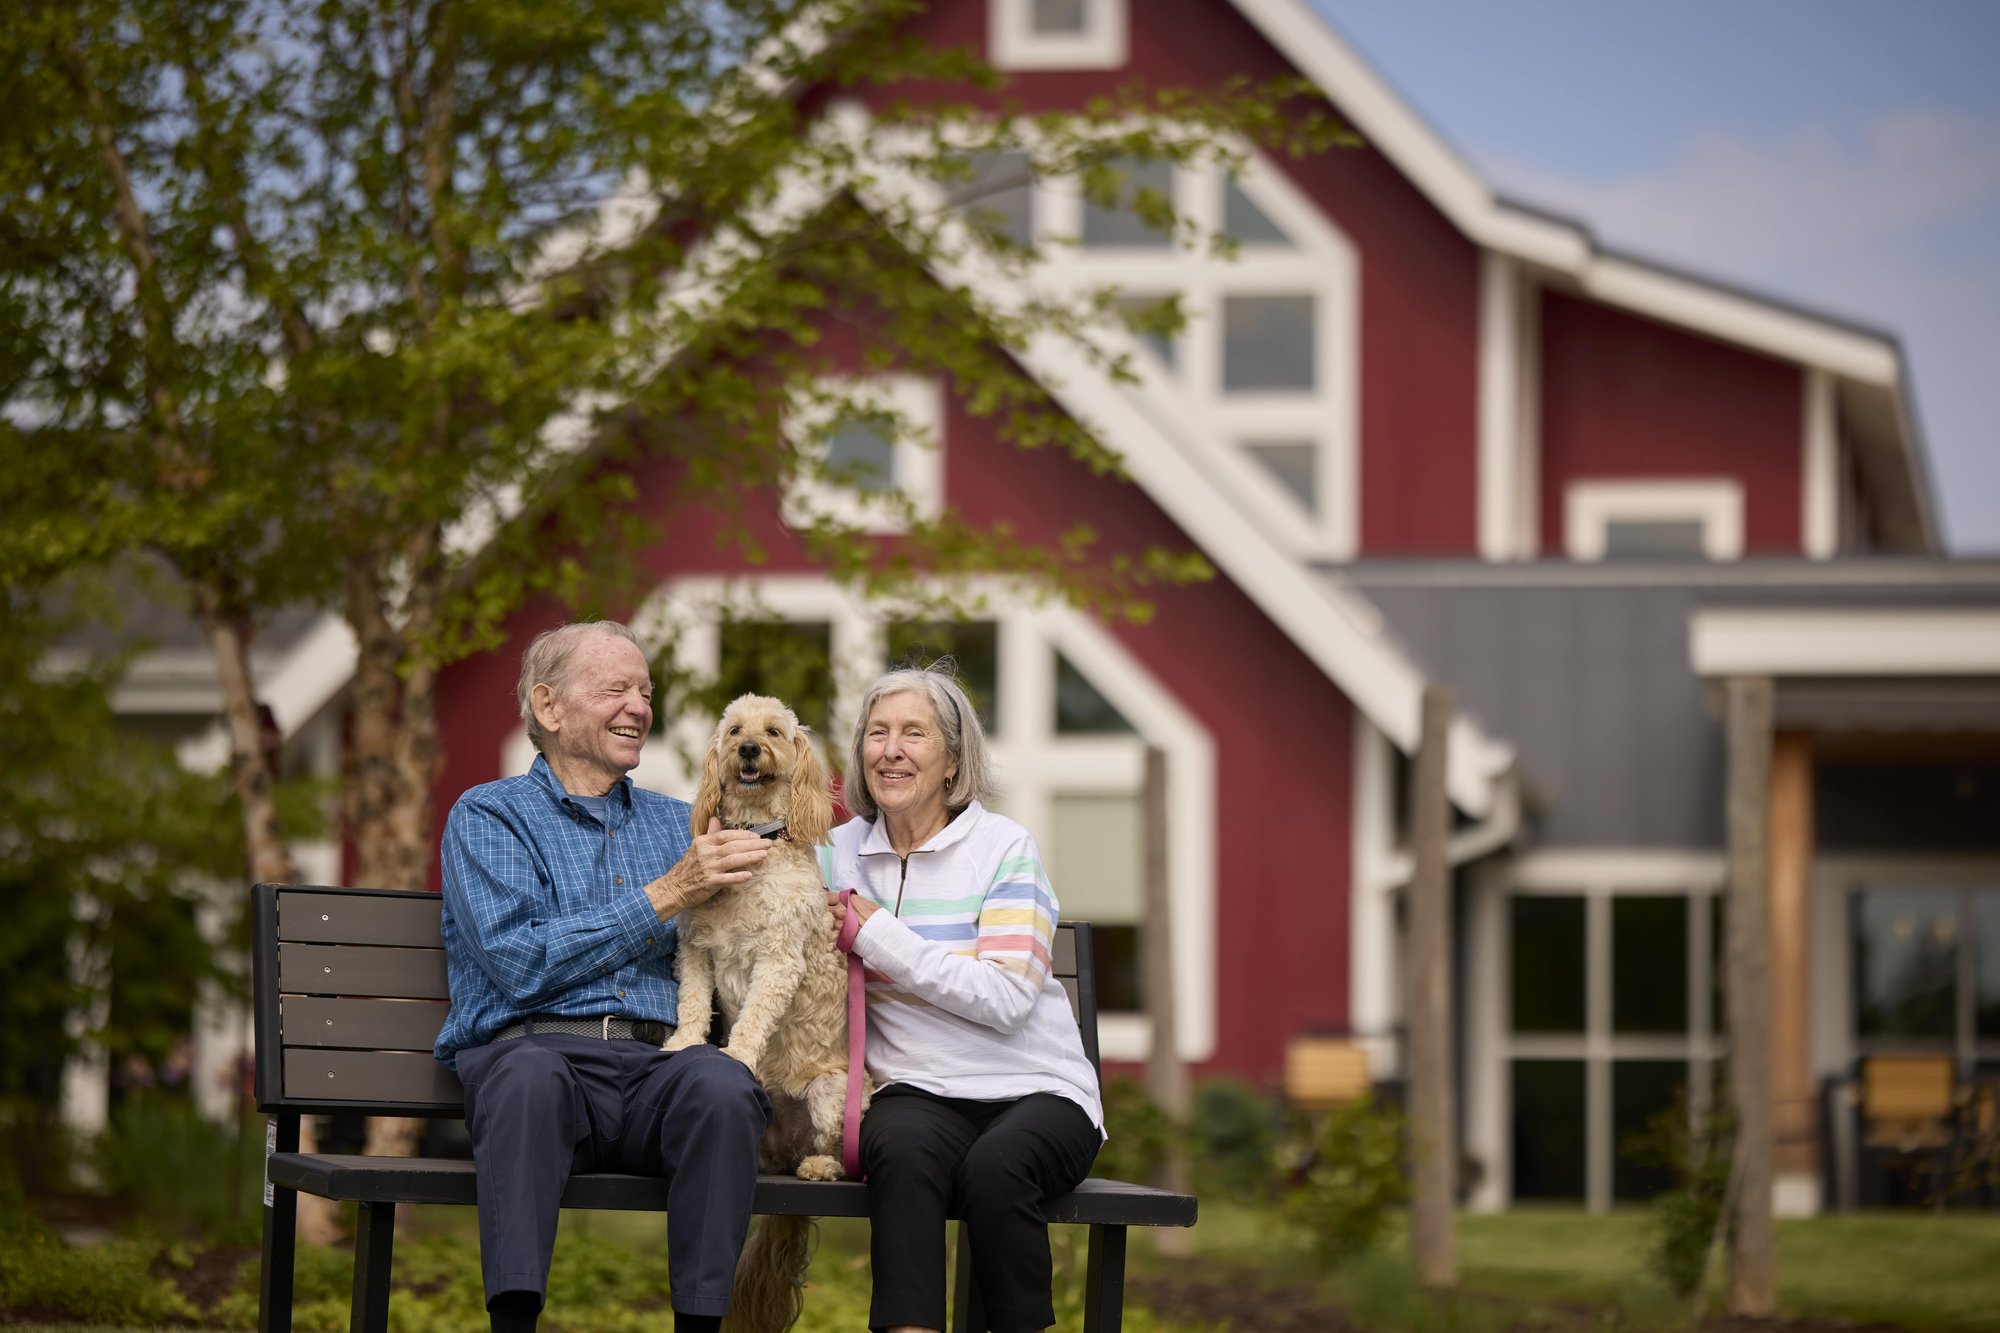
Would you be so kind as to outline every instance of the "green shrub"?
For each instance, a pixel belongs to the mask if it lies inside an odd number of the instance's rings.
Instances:
[[[1309,1130],[1281,1206],[1286,1219],[1307,1233],[1321,1261],[1335,1268],[1370,1249],[1388,1229],[1409,1192],[1404,1171],[1404,1118],[1399,1108],[1367,1098],[1324,1114]]]
[[[1240,1080],[1219,1077],[1204,1080],[1196,1085],[1187,1137],[1195,1191],[1202,1195],[1252,1201],[1267,1196],[1274,1176],[1276,1108],[1262,1091]]]
[[[1733,1118],[1724,1105],[1700,1114],[1691,1109],[1682,1091],[1671,1106],[1650,1118],[1642,1131],[1629,1137],[1623,1149],[1633,1161],[1667,1168],[1675,1184],[1651,1200],[1653,1234],[1647,1266],[1680,1298],[1692,1297],[1701,1284],[1726,1201],[1734,1137]]]
[[[1101,1147],[1091,1173],[1096,1176],[1135,1182],[1150,1181],[1175,1145],[1177,1128],[1171,1119],[1151,1098],[1142,1085],[1128,1076],[1111,1079],[1103,1088],[1107,1140]]]
[[[0,1233],[0,1307],[16,1314],[82,1323],[156,1326],[168,1322],[194,1319],[198,1312],[169,1281],[155,1275],[156,1250],[150,1243],[120,1240],[83,1248],[70,1248],[59,1235],[21,1215],[11,1215]]]
[[[246,1135],[240,1144],[235,1126],[217,1123],[199,1114],[185,1098],[164,1092],[136,1094],[125,1099],[91,1149],[91,1157],[107,1192],[135,1203],[146,1227],[170,1234],[198,1235],[224,1243],[256,1244],[261,1224],[262,1135]]]

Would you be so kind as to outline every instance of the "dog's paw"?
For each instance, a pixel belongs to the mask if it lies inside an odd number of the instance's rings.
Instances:
[[[751,1052],[739,1045],[733,1043],[722,1048],[722,1053],[744,1065],[754,1071],[756,1067],[755,1060]]]
[[[841,1179],[843,1174],[839,1160],[829,1155],[816,1155],[804,1158],[797,1167],[795,1173],[798,1178],[807,1180],[828,1181]]]
[[[706,1044],[704,1035],[687,1027],[678,1028],[663,1044],[661,1048],[664,1052],[673,1053],[699,1045]]]

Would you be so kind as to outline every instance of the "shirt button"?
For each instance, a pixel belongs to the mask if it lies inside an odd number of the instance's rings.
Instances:
[[[618,995],[622,998],[626,995],[626,991],[622,988],[618,990]]]
[[[654,941],[652,937],[647,937],[645,941],[645,945],[649,946],[653,945]]]
[[[615,838],[616,834],[616,829],[608,830],[608,836],[614,838]]]
[[[622,876],[614,876],[614,884],[620,885],[624,882]]]

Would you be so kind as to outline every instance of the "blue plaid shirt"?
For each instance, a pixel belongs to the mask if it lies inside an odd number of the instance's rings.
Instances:
[[[677,988],[672,967],[676,923],[661,922],[642,889],[672,866],[690,846],[688,803],[619,782],[605,802],[603,823],[570,798],[539,754],[529,773],[473,787],[458,800],[448,817],[442,841],[443,930],[451,1008],[434,1046],[437,1059],[454,1068],[457,1051],[487,1043],[503,1027],[530,1013],[596,1017],[608,1014],[672,1023],[677,1015]]]

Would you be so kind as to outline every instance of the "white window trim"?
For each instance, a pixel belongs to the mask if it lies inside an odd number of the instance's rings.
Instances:
[[[1099,334],[1107,348],[1127,354],[1141,381],[1122,390],[1281,546],[1298,559],[1346,560],[1355,556],[1359,538],[1359,264],[1356,246],[1253,146],[1240,142],[1239,188],[1291,239],[1291,247],[1244,245],[1232,260],[1178,248],[1079,247],[1084,203],[1075,182],[1038,181],[1029,208],[1033,236],[1044,252],[1034,280],[1060,291],[1112,285],[1136,295],[1178,293],[1187,322],[1178,339],[1176,366],[1164,367],[1143,340],[1114,327]],[[1230,296],[1308,295],[1314,298],[1316,359],[1313,390],[1224,393],[1222,386],[1222,302]],[[1317,447],[1315,512],[1306,513],[1286,486],[1239,446],[1251,441],[1305,441]],[[1225,176],[1218,168],[1175,171],[1175,211],[1205,235],[1221,232]]]
[[[1045,34],[1034,31],[1032,0],[990,0],[988,7],[988,59],[997,69],[1012,71],[1106,69],[1122,68],[1128,59],[1128,25],[1127,0],[1086,0],[1083,30],[1075,34]]]
[[[1744,545],[1744,497],[1741,483],[1731,479],[1678,480],[1571,481],[1565,491],[1565,544],[1570,559],[1593,563],[1604,559],[1607,525],[1614,521],[1699,521],[1703,527],[1703,551],[1708,560],[1729,561],[1741,558]]]
[[[1169,896],[1173,907],[1177,1051],[1188,1062],[1212,1059],[1217,1043],[1216,763],[1213,740],[1197,718],[1108,630],[1072,608],[1037,605],[1032,593],[981,580],[964,588],[998,629],[998,725],[990,738],[1008,813],[1037,835],[1048,829],[1051,799],[1065,793],[1133,794],[1142,788],[1145,746],[1157,745],[1168,755]],[[660,585],[630,622],[644,643],[671,642],[677,668],[711,676],[719,661],[718,608],[728,605],[787,620],[827,622],[831,630],[833,734],[822,739],[834,752],[845,753],[850,725],[886,651],[883,617],[819,575],[774,575],[755,578],[691,577]],[[697,775],[681,756],[697,754],[712,731],[712,717],[662,717],[631,777],[644,788],[678,794],[692,793]],[[1052,650],[1060,651],[1136,729],[1131,736],[1058,736],[1054,730],[1055,673]],[[1107,1060],[1144,1061],[1151,1049],[1150,1025],[1143,1015],[1108,1013],[1099,1016],[1100,1053]],[[517,726],[501,750],[505,773],[524,772],[535,757],[524,728]],[[1052,880],[1061,896],[1061,867],[1050,866]]]
[[[892,443],[890,485],[910,501],[920,519],[936,519],[943,507],[944,392],[941,383],[926,377],[893,374],[873,377],[826,377],[820,382],[832,395],[866,409],[877,408],[900,419],[904,428]],[[816,478],[801,476],[786,492],[782,513],[789,526],[804,527],[816,516],[824,516],[877,534],[901,532],[907,527],[893,503]],[[815,435],[832,423],[835,409],[831,403],[814,402],[789,413],[782,428],[790,441],[815,464],[824,461],[828,441]]]
[[[1704,1097],[1699,1070],[1723,1057],[1722,1015],[1712,1012],[1711,919],[1704,903],[1723,892],[1727,865],[1720,854],[1643,848],[1541,849],[1474,875],[1470,913],[1468,1012],[1477,1015],[1468,1069],[1466,1149],[1488,1167],[1468,1206],[1478,1211],[1497,1211],[1514,1203],[1510,1138],[1511,1062],[1516,1059],[1571,1059],[1585,1062],[1585,1204],[1593,1213],[1611,1209],[1614,1154],[1610,1065],[1620,1059],[1683,1059],[1697,1066],[1691,1092]],[[1686,1036],[1619,1035],[1611,1029],[1611,898],[1651,894],[1683,896],[1690,900],[1689,941],[1690,1028]],[[1522,896],[1573,896],[1585,899],[1586,1027],[1581,1033],[1515,1035],[1508,1010],[1508,899]]]

